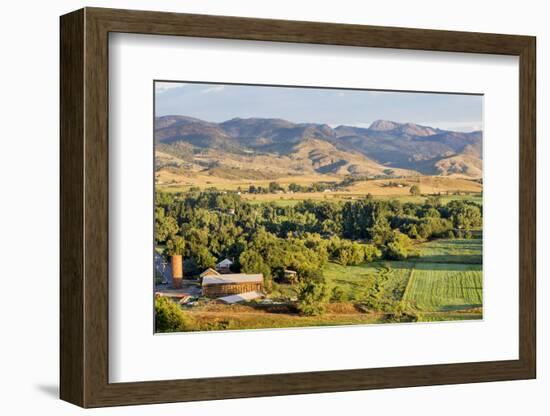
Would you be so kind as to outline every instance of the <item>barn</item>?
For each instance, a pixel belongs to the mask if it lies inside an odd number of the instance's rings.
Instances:
[[[263,288],[263,274],[244,274],[206,275],[202,280],[202,294],[207,297],[214,298],[221,297],[255,291],[257,292],[261,292]]]

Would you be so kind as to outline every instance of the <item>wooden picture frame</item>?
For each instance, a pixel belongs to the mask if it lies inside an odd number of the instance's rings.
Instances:
[[[60,398],[83,407],[94,407],[329,392],[536,378],[536,275],[536,151],[535,146],[536,112],[535,65],[536,42],[534,37],[524,36],[306,22],[92,8],[86,8],[62,16],[60,22],[61,105],[60,253]],[[281,374],[126,383],[110,383],[108,377],[108,171],[108,35],[112,32],[355,46],[508,55],[519,56],[520,183],[519,322],[519,359],[515,360]]]

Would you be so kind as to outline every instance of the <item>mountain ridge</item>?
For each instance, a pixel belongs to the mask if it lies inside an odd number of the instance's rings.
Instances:
[[[296,123],[278,118],[234,118],[218,123],[181,115],[168,115],[155,118],[155,143],[158,149],[189,162],[198,170],[214,165],[231,166],[238,168],[242,164],[253,166],[261,160],[263,165],[259,169],[284,171],[286,164],[290,174],[313,172],[324,174],[373,176],[458,175],[473,178],[480,178],[482,169],[482,131],[464,132],[450,131],[409,122],[401,123],[389,120],[375,120],[368,128],[343,125],[335,127],[320,123]]]

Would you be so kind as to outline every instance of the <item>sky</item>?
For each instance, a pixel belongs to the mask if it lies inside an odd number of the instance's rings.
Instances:
[[[447,130],[468,132],[483,129],[482,118],[483,96],[477,95],[405,92],[311,88],[171,82],[155,81],[155,108],[156,116],[171,115],[184,115],[212,122],[220,122],[235,118],[279,118],[298,123],[312,123],[327,124],[334,127],[340,125],[367,127],[374,121],[380,119],[398,122],[409,122]]]

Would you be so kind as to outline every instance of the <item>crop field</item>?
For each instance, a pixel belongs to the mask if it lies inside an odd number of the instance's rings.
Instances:
[[[252,201],[274,202],[281,201],[298,201],[307,199],[318,200],[326,199],[331,200],[359,199],[368,194],[381,199],[399,199],[405,202],[422,202],[426,195],[440,195],[443,201],[454,200],[470,200],[481,203],[482,199],[481,194],[482,186],[479,182],[458,177],[443,177],[421,176],[399,179],[378,179],[360,180],[346,187],[334,188],[326,192],[288,192],[288,187],[292,183],[304,186],[308,186],[317,183],[339,184],[342,180],[343,176],[314,174],[304,175],[282,176],[274,178],[233,178],[227,174],[219,176],[213,173],[191,172],[187,171],[183,173],[164,169],[156,174],[156,192],[186,192],[192,187],[203,189],[215,187],[219,190],[232,191],[242,190],[242,198]],[[251,194],[247,192],[250,186],[267,188],[271,182],[276,182],[287,191],[282,193]],[[422,195],[418,196],[411,195],[409,190],[412,185],[418,185]]]
[[[472,265],[445,264],[437,263],[417,263],[415,266],[403,297],[404,301],[414,308],[423,311],[449,311],[479,308],[482,304],[482,274],[480,266]]]
[[[227,191],[242,191],[241,198],[252,204],[273,203],[279,206],[292,206],[304,200],[323,201],[352,201],[362,199],[369,193],[376,200],[390,200],[395,199],[405,203],[422,203],[429,195],[438,195],[443,204],[456,200],[476,202],[482,206],[483,200],[481,192],[482,187],[478,182],[461,178],[439,177],[432,177],[424,176],[395,180],[400,186],[387,186],[393,181],[386,179],[379,179],[359,181],[345,188],[330,189],[325,192],[291,192],[261,193],[248,193],[249,186],[258,186],[266,188],[274,179],[230,179],[189,172],[185,175],[162,171],[155,188],[157,192],[186,192],[192,187],[203,189],[212,187]],[[342,178],[337,176],[321,175],[311,175],[278,177],[275,181],[285,189],[292,183],[304,186],[311,185],[318,182],[333,183],[339,183]],[[409,188],[413,185],[419,185],[422,195],[410,195]]]
[[[369,109],[380,103],[367,93],[362,96],[368,105],[357,106],[356,92],[334,95],[334,91],[272,87],[230,84],[183,83],[185,88],[171,88],[168,94],[160,82],[155,97],[159,110],[154,121],[154,242],[156,249],[154,266],[155,332],[205,331],[336,325],[402,323],[481,319],[483,302],[483,161],[482,98],[466,94],[461,100],[468,100],[468,115],[462,102],[455,108],[455,95],[438,95],[437,100],[409,100],[411,93],[385,92],[383,110],[369,125],[356,126],[356,120],[374,118]],[[420,103],[424,114],[430,114],[443,103],[447,110],[446,121],[434,120],[434,127],[418,121]],[[440,128],[465,119],[459,132]],[[291,101],[299,104],[294,109],[272,103]],[[399,114],[400,122],[384,117]],[[252,103],[248,97],[261,97]]]
[[[362,292],[368,282],[369,277],[377,279],[383,277],[384,292],[394,300],[400,300],[407,284],[412,263],[401,261],[384,261],[380,262],[367,263],[356,266],[343,266],[336,263],[329,263],[324,272],[328,280],[335,286],[337,286],[343,290],[345,295],[348,300],[355,300]]]
[[[308,200],[321,201],[351,201],[365,198],[365,194],[358,194],[347,192],[334,192],[330,193],[320,192],[309,193],[283,194],[269,194],[253,195],[247,194],[243,195],[243,199],[245,199],[252,204],[273,203],[279,206],[292,206],[297,204],[302,201]],[[425,201],[427,197],[426,195],[415,196],[409,195],[373,195],[374,200],[398,200],[403,203],[421,203]],[[440,195],[439,197],[442,203],[446,204],[451,201],[470,201],[482,205],[483,201],[481,194],[472,194],[468,195]]]
[[[482,264],[482,239],[444,239],[418,244],[419,256],[403,261],[386,261],[369,263],[357,266],[344,266],[331,262],[325,270],[326,277],[335,285],[343,289],[348,300],[354,300],[354,296],[361,293],[370,276],[378,278],[382,275],[386,276],[383,283],[386,295],[397,301],[402,300],[409,306],[418,311],[432,313],[424,316],[425,320],[480,319],[483,293]]]
[[[359,324],[373,324],[387,322],[388,316],[383,307],[381,311],[371,311],[364,306],[364,301],[373,282],[381,288],[381,300],[390,305],[402,304],[418,314],[418,321],[425,322],[474,320],[482,318],[483,289],[481,239],[442,239],[417,244],[418,256],[403,260],[384,260],[352,266],[344,266],[331,261],[324,269],[324,274],[331,286],[339,288],[341,292],[340,299],[329,304],[327,312],[322,316],[302,316],[289,306],[288,300],[297,298],[297,289],[295,285],[274,283],[272,292],[268,297],[277,303],[266,305],[251,302],[239,305],[222,305],[208,303],[190,308],[188,312],[200,330],[222,330],[344,325]]]
[[[404,301],[406,305],[418,311],[426,313],[421,320],[430,321],[476,319],[481,317],[481,309],[483,295],[482,284],[482,244],[480,239],[450,239],[430,241],[418,245],[419,256],[403,261],[381,261],[353,266],[343,266],[331,261],[324,270],[324,274],[333,286],[342,289],[344,300],[348,302],[359,301],[369,283],[369,279],[377,279],[382,282],[385,298],[394,301]],[[292,285],[276,285],[274,296],[291,297],[295,295]]]
[[[481,265],[482,261],[482,240],[479,238],[471,239],[440,239],[420,244],[416,247],[419,251],[419,257],[414,259],[415,262],[438,263],[451,263],[476,264]]]
[[[342,258],[332,253],[320,269],[325,287],[320,302],[324,305],[322,311],[308,314],[299,309],[303,298],[304,286],[286,281],[280,277],[273,278],[263,298],[234,305],[225,304],[201,295],[181,307],[189,321],[186,331],[200,331],[370,324],[401,322],[425,322],[479,320],[483,318],[482,220],[467,229],[470,238],[441,238],[433,233],[428,241],[420,239],[409,239],[408,254],[401,260],[396,260],[397,255],[392,255],[387,243],[380,247],[381,259],[357,264],[340,264]],[[335,212],[345,209],[341,204],[316,204],[315,200],[334,201],[349,201],[352,206],[362,206],[365,195],[339,191],[321,192],[236,193],[229,191],[220,192],[224,197],[208,202],[219,204],[232,202],[249,206],[251,219],[265,215],[264,221],[269,221],[273,230],[268,240],[277,248],[276,254],[291,257],[290,246],[292,239],[285,239],[274,233],[284,222],[274,220],[271,216],[283,211],[262,204],[275,204],[279,206],[292,206],[304,200],[313,200],[306,208],[317,205],[329,208]],[[374,195],[368,204],[376,205],[381,200],[396,199],[403,203],[411,203],[417,210],[418,219],[423,218],[422,212],[429,209],[430,205],[425,203],[427,195]],[[482,194],[439,195],[442,205],[453,201],[482,203]],[[311,256],[313,265],[316,260],[315,252],[305,244],[292,246],[292,250],[301,250],[300,262]],[[224,217],[227,207],[210,210],[208,215]],[[361,236],[354,236],[354,245],[365,246],[371,243]],[[309,227],[300,216],[290,217],[301,226]],[[363,219],[360,211],[351,211],[350,218]],[[158,243],[159,252],[166,250],[167,244]],[[311,218],[318,220],[316,211],[310,210]],[[182,198],[167,192],[163,197]],[[200,273],[188,272],[192,279]],[[439,212],[445,212],[445,207],[439,206]],[[447,222],[447,227],[454,227],[453,222]],[[455,231],[463,228],[459,223],[456,227]],[[346,247],[341,242],[340,251]],[[259,266],[253,264],[253,272]],[[482,208],[474,206],[481,213]],[[221,223],[215,220],[211,225]],[[235,232],[243,232],[238,227]],[[458,203],[463,207],[468,204]]]

